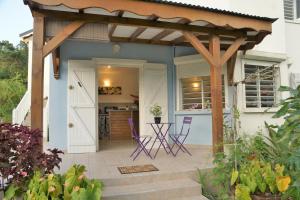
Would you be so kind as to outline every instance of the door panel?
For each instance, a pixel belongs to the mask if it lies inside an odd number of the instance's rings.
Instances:
[[[98,142],[97,138],[98,133],[97,124],[97,107],[96,78],[96,74],[94,64],[92,61],[69,61],[68,82],[68,153],[77,153],[94,152],[97,150]]]
[[[150,112],[150,108],[156,103],[162,107],[162,122],[168,122],[168,101],[167,78],[167,69],[166,65],[162,64],[156,64],[146,63],[140,71],[140,135],[154,135],[152,128],[146,123],[154,122],[154,118]]]

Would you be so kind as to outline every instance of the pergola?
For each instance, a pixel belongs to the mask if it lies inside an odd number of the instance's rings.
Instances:
[[[55,78],[59,78],[59,46],[74,33],[86,24],[91,23],[97,23],[108,24],[109,30],[109,40],[113,42],[126,42],[178,46],[193,46],[203,57],[210,65],[212,113],[212,123],[213,145],[215,151],[223,151],[223,118],[222,93],[222,66],[227,63],[229,81],[233,80],[234,67],[238,49],[245,51],[251,49],[262,41],[266,36],[272,32],[272,24],[276,19],[255,16],[221,10],[166,1],[153,0],[44,0],[24,0],[25,4],[29,5],[34,19],[33,44],[31,120],[31,127],[35,129],[37,128],[42,130],[43,122],[43,66],[44,59],[48,54],[53,53],[54,67]],[[48,19],[65,20],[70,22],[52,38],[45,38],[46,24]]]

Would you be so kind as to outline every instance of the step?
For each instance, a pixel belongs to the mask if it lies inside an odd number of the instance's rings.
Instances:
[[[150,183],[136,184],[116,186],[105,186],[103,193],[103,200],[167,200],[177,198],[183,198],[196,196],[201,194],[201,185],[195,181],[189,178],[183,178],[175,181],[173,180],[152,182]]]
[[[148,183],[156,182],[161,181],[174,180],[184,178],[188,178],[193,179],[197,181],[198,174],[197,170],[190,170],[188,171],[183,171],[174,173],[168,173],[152,172],[148,174],[146,173],[133,174],[127,175],[122,175],[124,176],[118,178],[102,179],[101,180],[107,188],[108,185],[109,186],[118,186],[131,184]]]
[[[200,195],[195,195],[197,196],[192,196],[180,198],[175,198],[172,200],[207,200],[209,199],[204,196]]]

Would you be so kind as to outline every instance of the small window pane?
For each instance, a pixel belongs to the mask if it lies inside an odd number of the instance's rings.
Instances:
[[[182,99],[182,108],[183,110],[196,109],[206,109],[211,108],[211,100],[210,81],[210,77],[208,76],[201,76],[197,77],[193,77],[185,78],[181,79]],[[224,78],[222,75],[223,87],[223,107],[225,107],[225,101],[224,82]]]

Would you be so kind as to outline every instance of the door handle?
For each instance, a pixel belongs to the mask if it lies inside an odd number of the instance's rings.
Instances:
[[[69,128],[73,128],[74,127],[73,123],[69,123],[68,126]]]
[[[71,90],[75,89],[74,88],[74,86],[70,85],[69,88]]]

